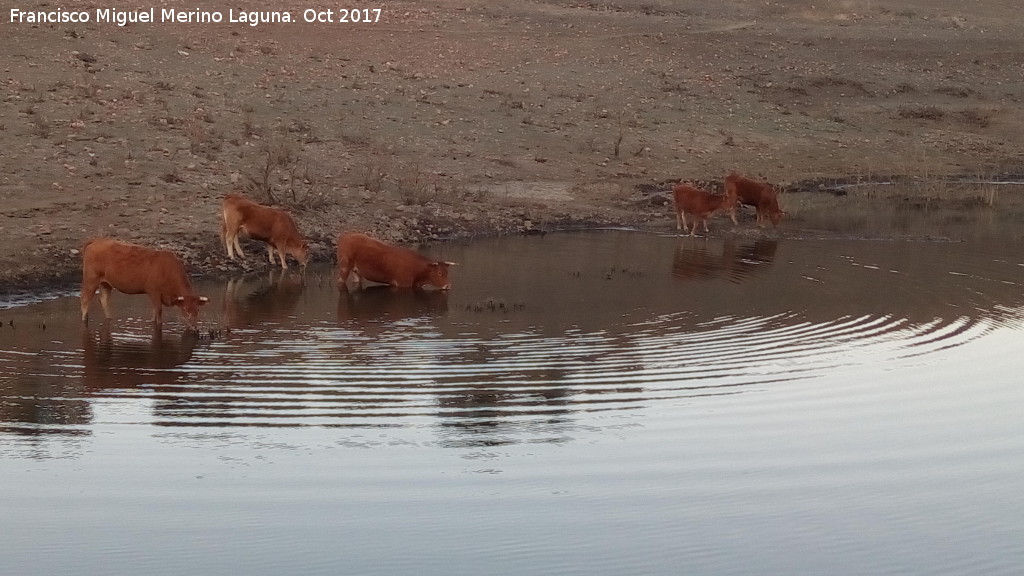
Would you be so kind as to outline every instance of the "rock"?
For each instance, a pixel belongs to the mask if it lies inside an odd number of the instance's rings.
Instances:
[[[653,206],[664,206],[669,204],[670,200],[666,196],[659,194],[655,194],[648,199],[649,204]]]

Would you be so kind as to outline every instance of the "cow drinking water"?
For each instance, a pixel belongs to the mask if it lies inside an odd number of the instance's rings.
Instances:
[[[275,250],[279,257],[282,268],[288,268],[285,255],[292,255],[304,268],[309,260],[309,245],[300,234],[292,217],[285,211],[260,205],[237,194],[228,194],[222,202],[222,236],[230,259],[235,260],[235,253],[245,258],[238,240],[239,233],[243,231],[250,237],[266,243],[270,262],[275,263]]]
[[[407,248],[389,245],[364,234],[353,232],[346,232],[338,237],[337,259],[339,268],[338,287],[345,287],[350,275],[354,273],[361,287],[364,280],[377,283],[386,284],[399,288],[409,288],[422,289],[427,285],[444,290],[450,289],[451,285],[448,275],[448,268],[456,263],[444,261],[435,261]]]
[[[108,238],[98,238],[87,241],[82,250],[83,264],[83,276],[81,292],[81,309],[83,322],[87,322],[90,303],[98,288],[100,292],[100,301],[106,317],[112,318],[109,303],[110,292],[115,289],[126,294],[148,294],[153,307],[153,322],[159,325],[162,321],[162,310],[164,306],[176,306],[180,308],[183,318],[190,329],[196,329],[199,307],[209,302],[206,297],[197,295],[193,290],[181,260],[171,251],[157,250]]]
[[[771,184],[750,179],[733,172],[726,177],[724,184],[726,195],[732,194],[738,199],[738,203],[731,208],[730,213],[733,224],[737,224],[736,209],[739,204],[751,205],[756,208],[758,226],[762,226],[764,221],[770,220],[773,226],[777,226],[785,212],[780,209],[777,198],[777,192]]]

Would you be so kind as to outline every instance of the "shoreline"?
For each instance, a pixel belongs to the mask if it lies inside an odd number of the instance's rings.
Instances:
[[[677,181],[672,179],[661,182],[634,185],[635,197],[623,206],[598,209],[589,206],[587,214],[575,216],[559,206],[545,206],[542,213],[479,205],[476,213],[469,217],[450,203],[430,203],[417,207],[401,207],[398,217],[359,218],[365,225],[342,226],[332,222],[334,211],[286,208],[297,220],[312,249],[310,263],[334,263],[334,237],[343,230],[361,230],[396,244],[418,246],[458,242],[490,237],[617,229],[649,233],[676,234],[672,209],[665,183]],[[966,187],[991,186],[1024,189],[1019,174],[1007,174],[980,180],[970,175],[952,175],[927,181],[913,176],[886,176],[871,180],[858,177],[813,178],[780,186],[784,210],[787,199],[816,202],[818,206],[797,208],[797,212],[838,210],[847,201],[865,201],[880,208],[899,200],[909,203],[924,217],[931,211],[927,199],[934,197],[946,202],[958,192],[946,189],[952,185]],[[243,274],[271,268],[264,256],[263,244],[248,239],[246,261],[229,261],[218,234],[193,228],[186,232],[175,230],[157,234],[111,235],[127,241],[175,251],[182,259],[192,278]],[[48,246],[49,253],[63,256],[42,259],[14,274],[5,271],[0,296],[6,302],[48,293],[74,293],[80,281],[80,247],[88,238]],[[945,236],[881,234],[865,230],[831,231],[794,227],[793,217],[787,217],[777,229],[756,227],[750,208],[737,227],[720,215],[708,238],[727,236],[790,239],[845,239],[911,241],[961,241]],[[962,193],[963,198],[952,202],[969,207],[983,206],[984,202]],[[1024,219],[1024,202],[999,207],[995,210],[1009,210]],[[722,184],[716,180],[696,181],[710,190],[720,190]],[[897,194],[893,186],[915,184],[919,189],[903,188]],[[419,221],[424,214],[431,216],[429,225]]]

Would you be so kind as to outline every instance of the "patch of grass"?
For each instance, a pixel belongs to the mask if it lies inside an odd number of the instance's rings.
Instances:
[[[392,165],[392,161],[389,153],[380,146],[375,146],[371,148],[369,157],[360,171],[362,178],[362,183],[363,187],[370,191],[376,193],[382,191],[385,183],[389,178]]]
[[[160,180],[161,180],[167,183],[181,183],[185,181],[178,173],[176,168],[160,176]]]
[[[185,123],[184,132],[190,143],[190,151],[194,154],[199,154],[205,151],[209,146],[211,142],[210,134],[202,122],[197,118],[191,118]]]
[[[833,87],[843,89],[847,89],[864,94],[870,94],[870,92],[862,82],[841,77],[835,76],[823,76],[825,77],[814,78],[809,81],[809,85],[816,88]]]
[[[49,139],[51,135],[51,124],[45,117],[37,115],[33,123],[33,133],[38,137],[42,139]]]
[[[411,205],[422,205],[437,199],[441,194],[441,187],[438,179],[435,175],[424,173],[419,164],[415,164],[401,170],[397,183],[399,194],[404,204]]]
[[[90,100],[98,98],[100,93],[100,89],[93,76],[85,75],[79,80],[75,82],[75,92],[79,97]]]
[[[967,98],[975,92],[968,87],[948,86],[943,86],[935,89],[936,93],[942,94],[958,98]]]
[[[945,115],[944,111],[936,106],[932,105],[909,105],[900,107],[897,112],[900,118],[930,120],[941,120]]]
[[[976,109],[966,109],[958,112],[957,115],[962,122],[981,128],[986,128],[991,124],[992,116],[990,112]]]

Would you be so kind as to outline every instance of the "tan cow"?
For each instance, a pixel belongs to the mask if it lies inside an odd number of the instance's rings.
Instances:
[[[87,241],[82,250],[83,266],[83,276],[81,292],[81,309],[83,322],[87,322],[89,306],[98,288],[100,292],[100,299],[106,318],[112,318],[109,306],[110,292],[115,289],[126,294],[148,294],[153,306],[153,322],[159,325],[162,321],[162,310],[164,306],[178,306],[188,327],[194,330],[197,324],[199,307],[207,303],[209,298],[195,294],[181,261],[173,252],[153,249],[107,238],[98,238]]]
[[[690,236],[694,235],[698,222],[703,222],[705,234],[708,230],[707,219],[716,212],[733,210],[737,201],[734,194],[717,195],[682,182],[673,186],[673,195],[677,220],[677,229],[683,231],[687,229],[686,214],[691,214],[694,218],[693,225],[690,230]]]
[[[738,199],[738,203],[733,206],[730,211],[730,216],[734,224],[737,224],[736,209],[739,204],[749,205],[756,208],[758,226],[762,226],[765,220],[771,220],[773,227],[777,226],[785,212],[780,209],[775,188],[769,183],[750,179],[733,172],[726,177],[724,185],[726,194],[732,194]]]
[[[338,283],[340,288],[347,288],[347,281],[353,272],[361,288],[365,279],[372,282],[390,285],[394,287],[422,289],[427,285],[446,290],[452,287],[448,275],[448,268],[456,263],[443,261],[435,261],[407,248],[390,245],[360,233],[348,232],[338,236],[337,258],[339,269]]]
[[[245,258],[238,240],[239,232],[244,231],[249,237],[266,243],[269,261],[275,264],[275,250],[279,257],[282,268],[288,268],[285,255],[292,255],[304,268],[307,264],[309,259],[309,245],[300,234],[292,217],[285,211],[260,205],[237,194],[228,194],[222,202],[222,238],[225,244],[229,258],[235,260],[235,253]]]

